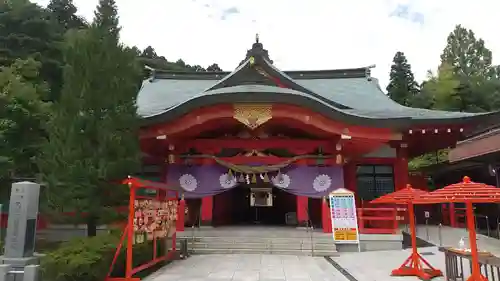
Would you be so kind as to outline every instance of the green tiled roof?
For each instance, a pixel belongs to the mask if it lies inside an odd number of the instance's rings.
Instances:
[[[143,117],[146,117],[159,114],[172,107],[180,104],[198,95],[213,85],[216,81],[212,80],[184,80],[162,79],[158,79],[154,80],[145,80],[139,93],[137,98],[138,114]]]
[[[137,100],[138,112],[148,124],[172,119],[200,107],[219,103],[256,102],[279,102],[304,106],[332,118],[369,126],[407,127],[414,124],[433,123],[450,123],[459,120],[474,120],[474,122],[488,122],[499,113],[477,113],[449,112],[405,107],[393,101],[381,90],[377,80],[370,77],[368,68],[316,71],[298,71],[282,72],[274,66],[262,44],[257,41],[248,52],[247,56],[233,72],[204,73],[183,73],[167,72],[144,81]],[[282,83],[285,87],[276,87],[276,79]]]
[[[336,108],[331,109],[366,118],[401,118],[424,119],[441,119],[470,117],[479,114],[469,113],[440,111],[405,107],[393,101],[380,90],[377,79],[357,78],[335,78],[331,79],[295,79],[296,83],[326,98],[349,108],[344,110]],[[160,114],[195,98],[209,94],[228,93],[227,90],[205,91],[216,84],[219,80],[167,79],[144,80],[138,96],[138,113],[145,118]],[[304,96],[304,98],[312,99],[325,106],[329,106],[305,93],[295,92],[295,94]],[[257,89],[262,89],[262,87],[249,87],[254,85],[245,85],[249,95]],[[276,95],[283,89],[276,88]],[[239,92],[243,88],[236,88]],[[235,91],[235,86],[230,88]]]

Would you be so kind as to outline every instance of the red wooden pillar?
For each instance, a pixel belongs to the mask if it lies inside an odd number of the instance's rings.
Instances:
[[[184,195],[181,195],[181,198],[178,205],[177,212],[177,217],[176,230],[179,231],[184,231],[185,223],[185,211],[186,201],[185,203]]]
[[[213,196],[207,196],[202,198],[201,207],[201,225],[207,226],[211,226],[212,225],[213,211]]]
[[[326,196],[322,198],[321,208],[322,206],[322,224],[323,232],[326,233],[332,233],[331,214],[329,204],[329,198],[330,197]]]
[[[407,143],[400,143],[396,148],[396,159],[394,167],[395,185],[395,189],[398,190],[405,188],[409,182],[408,168],[408,164]]]
[[[307,226],[308,224],[309,219],[308,210],[308,197],[304,196],[296,196],[296,209],[298,225],[301,226]]]
[[[449,203],[449,208],[448,206],[449,212],[449,216],[450,226],[453,227],[457,227],[457,224],[455,212],[455,208],[454,203]]]

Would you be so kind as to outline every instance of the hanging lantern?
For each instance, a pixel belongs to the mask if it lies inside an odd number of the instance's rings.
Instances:
[[[341,154],[337,154],[336,157],[336,164],[339,165],[343,163],[342,156]]]
[[[265,173],[264,176],[263,181],[267,183],[270,182],[269,177],[267,173]]]
[[[243,174],[240,174],[239,179],[238,177],[238,182],[242,183],[245,182],[245,178]]]
[[[252,176],[252,181],[250,182],[255,183],[257,182],[257,180],[256,176],[254,173]]]
[[[247,174],[245,178],[246,179],[246,183],[249,184],[250,184],[250,176]]]
[[[230,168],[227,174],[227,178],[229,179],[232,179],[233,177],[233,173],[231,169]]]
[[[259,174],[261,180],[264,180],[264,178],[263,174]]]

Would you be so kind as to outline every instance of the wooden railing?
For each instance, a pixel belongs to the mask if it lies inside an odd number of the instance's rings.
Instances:
[[[357,208],[358,224],[359,232],[363,234],[396,234],[399,227],[399,220],[397,219],[398,213],[398,209],[395,207],[370,207],[366,208]]]
[[[440,247],[439,250],[444,253],[445,257],[445,273],[447,281],[461,281],[466,280],[470,275],[471,271],[471,256],[468,254],[463,254],[453,250],[449,248]],[[500,281],[500,258],[489,254],[485,255],[479,254],[479,264],[482,275],[491,281]]]

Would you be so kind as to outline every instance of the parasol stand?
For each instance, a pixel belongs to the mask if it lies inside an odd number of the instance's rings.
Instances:
[[[481,274],[479,263],[476,236],[475,222],[474,218],[473,203],[496,203],[500,202],[500,192],[498,188],[481,183],[472,182],[468,176],[464,177],[462,182],[450,185],[420,197],[413,203],[418,204],[443,203],[465,203],[466,207],[466,218],[469,235],[471,262],[472,271],[470,276],[466,281],[487,281],[488,279]]]
[[[412,248],[412,253],[399,268],[393,270],[391,276],[416,276],[423,280],[429,280],[435,277],[438,277],[443,275],[441,271],[431,266],[429,262],[424,259],[418,252],[417,247],[416,226],[413,201],[423,195],[427,194],[427,192],[417,189],[413,189],[409,184],[405,188],[383,196],[371,201],[371,203],[378,204],[408,204],[408,210]]]

